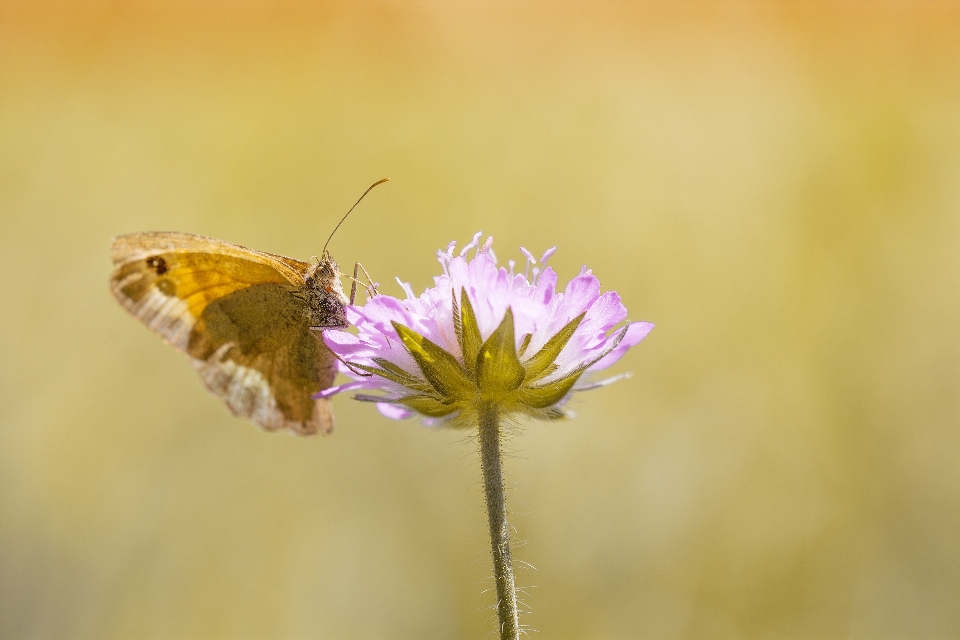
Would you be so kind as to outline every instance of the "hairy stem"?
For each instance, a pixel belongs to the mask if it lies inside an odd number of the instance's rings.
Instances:
[[[486,402],[480,409],[478,422],[481,465],[488,516],[497,598],[497,608],[501,640],[519,640],[519,627],[515,581],[510,544],[501,462],[500,433],[500,418],[496,404]]]

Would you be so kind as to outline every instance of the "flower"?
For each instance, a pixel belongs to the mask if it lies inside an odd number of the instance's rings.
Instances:
[[[435,285],[416,298],[409,284],[398,281],[408,297],[403,300],[379,294],[362,306],[347,307],[347,320],[357,328],[357,335],[336,329],[324,332],[325,342],[341,362],[340,370],[354,380],[325,390],[316,397],[327,397],[346,391],[381,391],[383,395],[357,394],[355,399],[375,402],[382,415],[399,420],[420,413],[428,424],[475,425],[477,413],[483,403],[494,403],[501,415],[521,414],[543,419],[557,419],[571,414],[563,406],[574,392],[604,386],[627,374],[591,383],[592,374],[612,365],[651,331],[654,325],[644,322],[624,323],[627,313],[615,291],[601,293],[599,281],[586,266],[558,293],[557,274],[545,264],[557,247],[545,251],[538,266],[534,256],[521,247],[527,263],[523,273],[514,273],[515,261],[498,268],[491,237],[479,246],[480,233],[454,257],[455,241],[437,255],[444,272],[435,278]],[[472,261],[466,254],[476,248]]]

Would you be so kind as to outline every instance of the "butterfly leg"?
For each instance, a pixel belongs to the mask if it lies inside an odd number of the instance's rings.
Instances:
[[[361,263],[357,262],[355,264],[352,281],[350,296],[350,305],[353,305],[355,301],[357,285],[360,271],[362,271],[370,286],[364,285],[367,291],[368,297],[374,297],[378,294],[377,290],[377,286]]]

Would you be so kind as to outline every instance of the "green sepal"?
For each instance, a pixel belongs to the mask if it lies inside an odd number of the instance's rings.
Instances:
[[[544,409],[556,404],[568,394],[583,372],[583,367],[578,369],[564,377],[542,386],[532,387],[525,386],[518,391],[518,397],[521,402],[535,409]]]
[[[512,310],[508,308],[501,323],[480,348],[476,365],[476,379],[483,400],[499,399],[520,387],[524,380],[526,372],[517,355],[514,333],[514,322]]]
[[[573,335],[587,313],[585,311],[567,324],[556,334],[550,338],[542,348],[525,363],[527,381],[532,382],[548,374],[550,367]]]
[[[365,365],[357,363],[352,363],[351,366],[365,372],[379,376],[403,386],[408,386],[408,383],[411,382],[411,378],[407,375],[399,376],[393,372],[377,367]]]
[[[401,370],[399,374],[395,371],[385,368],[381,368],[354,363],[352,366],[368,373],[382,377],[395,383],[419,392],[430,393],[434,392],[433,388],[427,381],[418,379]]]
[[[597,356],[591,361],[582,365],[584,369],[590,368],[591,367],[615,350],[620,343],[625,337],[631,323],[628,323],[615,333],[612,339],[612,343],[598,356]]]
[[[395,364],[383,358],[372,358],[373,361],[382,369],[394,374],[397,378],[412,382],[419,382],[424,383],[425,381],[421,380],[412,374]],[[371,367],[362,367],[362,365],[356,365],[367,369],[371,369]]]
[[[460,314],[461,329],[458,335],[465,369],[471,377],[475,376],[477,357],[483,342],[475,313],[465,288],[461,289],[461,303]]]
[[[557,407],[551,407],[544,410],[538,417],[541,419],[554,421],[557,420],[566,419],[568,416],[567,412]]]
[[[461,408],[458,403],[444,403],[432,397],[424,395],[416,395],[389,401],[395,404],[401,404],[423,415],[434,418],[444,417],[453,413]]]
[[[472,396],[476,389],[455,357],[439,346],[416,332],[396,322],[391,322],[405,347],[417,363],[426,379],[443,398],[453,400],[466,399]]]
[[[399,366],[383,358],[373,358],[374,362],[381,367],[381,369],[393,375],[393,377],[387,378],[401,385],[419,391],[431,393],[433,389],[429,382],[417,377]],[[376,372],[383,377],[387,377],[382,373]]]
[[[527,333],[524,337],[518,350],[518,354],[521,358],[523,356],[530,343],[532,339],[532,333]]]
[[[461,313],[456,296],[455,289],[451,288],[452,308],[452,317],[456,338],[461,350],[461,355],[463,352],[463,330]],[[469,375],[470,371],[471,371],[469,367],[464,367]]]

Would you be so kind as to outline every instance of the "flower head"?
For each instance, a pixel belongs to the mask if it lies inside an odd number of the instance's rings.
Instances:
[[[501,415],[520,414],[551,420],[569,415],[563,407],[573,392],[603,386],[623,376],[591,383],[591,374],[610,366],[651,331],[654,325],[644,322],[622,324],[627,314],[616,292],[601,293],[599,281],[586,266],[558,293],[557,274],[545,264],[556,248],[544,252],[539,267],[533,255],[521,247],[527,263],[523,273],[515,273],[512,259],[508,268],[498,267],[491,238],[479,246],[480,233],[455,257],[455,241],[437,255],[444,272],[435,278],[435,285],[416,298],[409,284],[400,282],[407,296],[403,301],[383,294],[372,298],[363,306],[347,307],[347,318],[359,331],[355,334],[330,329],[323,334],[327,345],[342,361],[341,371],[355,380],[320,392],[319,398],[350,390],[381,391],[383,395],[357,394],[356,399],[375,402],[383,415],[399,419],[421,414],[428,424],[444,422],[457,426],[476,425],[475,415],[483,403],[495,403]],[[467,257],[471,249],[477,249],[472,260]]]

